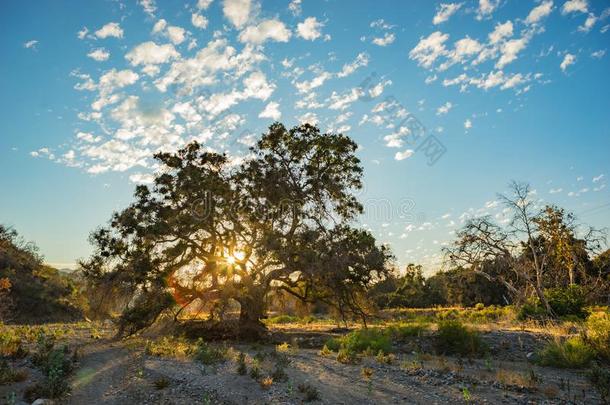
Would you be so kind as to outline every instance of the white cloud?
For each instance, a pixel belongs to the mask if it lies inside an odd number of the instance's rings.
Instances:
[[[109,52],[102,48],[98,48],[88,54],[87,56],[97,61],[104,61],[108,60],[110,56]]]
[[[197,28],[203,29],[207,28],[208,23],[208,19],[205,17],[199,14],[193,13],[191,17],[191,24]]]
[[[596,183],[602,180],[605,176],[604,174],[600,174],[600,175],[593,177],[592,182],[595,183]]]
[[[337,75],[337,77],[342,78],[350,75],[355,72],[358,68],[363,67],[368,65],[369,59],[368,55],[365,53],[359,53],[356,58],[352,63],[345,64],[342,69]]]
[[[277,121],[280,119],[282,114],[279,110],[279,104],[276,102],[271,102],[266,105],[266,106],[263,111],[259,114],[258,118],[269,118],[275,120],[273,121]]]
[[[388,33],[386,32],[383,37],[378,37],[373,39],[372,42],[373,44],[384,47],[394,42],[395,40],[395,34],[393,33]]]
[[[209,7],[213,0],[198,0],[197,4],[197,8],[201,10],[205,10]]]
[[[551,194],[555,194],[560,193],[564,190],[561,188],[552,189],[554,188],[550,189],[549,192]]]
[[[400,152],[396,152],[395,156],[395,160],[400,161],[406,159],[410,157],[414,154],[414,151],[411,149],[407,149],[404,151]]]
[[[167,28],[167,35],[170,40],[173,44],[178,45],[182,43],[185,39],[185,31],[182,27],[174,26],[170,26],[168,27]]]
[[[153,65],[166,63],[173,59],[178,58],[179,54],[171,44],[158,45],[151,41],[150,41],[139,44],[124,56],[132,66],[145,65]]]
[[[79,39],[84,39],[87,35],[89,31],[87,27],[86,26],[81,30],[77,33],[78,40]]]
[[[297,24],[297,35],[302,38],[306,40],[315,40],[321,36],[321,28],[325,25],[318,21],[317,21],[316,17],[308,17],[301,23]]]
[[[596,23],[598,19],[594,14],[590,13],[587,18],[583,24],[584,25],[579,26],[578,29],[581,32],[589,32],[595,24]]]
[[[417,61],[419,65],[428,68],[442,55],[446,54],[446,50],[444,44],[450,36],[439,31],[436,31],[425,38],[421,38],[417,45],[410,51],[409,55],[410,59]]]
[[[153,183],[155,178],[154,175],[146,173],[139,173],[139,172],[133,174],[129,176],[129,180],[134,183],[141,184],[151,184]]]
[[[142,6],[145,13],[152,17],[154,17],[154,12],[156,11],[156,7],[155,0],[140,0],[139,3]]]
[[[606,54],[606,50],[599,50],[591,53],[591,57],[598,59],[600,59]]]
[[[437,12],[433,19],[433,25],[437,25],[447,21],[453,14],[459,10],[463,3],[441,3],[439,7],[437,8]]]
[[[523,37],[525,38],[513,39],[508,41],[503,44],[500,49],[501,55],[499,59],[496,64],[496,68],[501,69],[508,64],[512,62],[517,59],[518,53],[526,47],[527,43],[527,38]]]
[[[111,22],[105,25],[94,33],[97,37],[102,39],[110,37],[123,38],[123,34],[124,34],[123,30],[118,23]]]
[[[316,114],[311,112],[309,112],[297,118],[300,123],[303,124],[308,123],[312,125],[316,125],[318,122],[318,118]]]
[[[569,0],[564,3],[562,9],[562,14],[566,14],[574,12],[588,13],[588,5],[586,0]]]
[[[528,15],[525,21],[528,24],[536,24],[540,22],[543,18],[547,16],[552,12],[553,6],[553,1],[548,0],[541,3],[537,6],[532,9]]]
[[[470,119],[466,119],[464,123],[464,127],[467,131],[468,130],[472,128],[472,121]]]
[[[28,41],[23,44],[24,48],[29,49],[36,49],[36,47],[39,42],[38,40],[31,40],[29,41]]]
[[[564,56],[564,58],[562,62],[561,61],[560,67],[563,72],[565,72],[568,67],[576,62],[576,58],[575,55],[568,53]]]
[[[495,44],[506,38],[513,36],[513,24],[511,21],[507,21],[504,23],[498,23],[495,27],[494,31],[489,34],[489,39],[491,44]]]
[[[273,40],[279,42],[288,42],[291,36],[291,32],[286,27],[283,22],[274,19],[266,20],[255,26],[249,26],[239,34],[239,41],[246,43],[261,44],[268,40]]]
[[[436,115],[444,115],[446,114],[452,109],[453,105],[451,102],[446,102],[445,104],[438,107],[437,110]]]
[[[302,0],[292,0],[289,4],[288,8],[294,16],[297,16],[301,14],[301,6]]]
[[[223,12],[226,18],[237,28],[241,28],[248,22],[251,10],[251,0],[224,0],[223,7]]]
[[[157,21],[153,27],[152,33],[158,33],[164,31],[167,26],[167,22],[165,19],[161,19]]]
[[[477,10],[477,20],[481,20],[490,16],[495,10],[498,7],[500,0],[479,0],[479,6]]]

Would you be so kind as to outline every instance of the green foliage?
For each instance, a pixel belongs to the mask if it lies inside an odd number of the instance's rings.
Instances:
[[[366,290],[374,281],[385,277],[391,254],[386,246],[377,244],[371,232],[351,227],[352,220],[364,209],[353,192],[362,187],[362,167],[356,154],[357,144],[346,135],[320,132],[319,128],[306,124],[289,129],[275,122],[251,149],[252,158],[235,167],[225,155],[208,151],[196,141],[173,153],[159,153],[154,156],[160,169],[151,186],[137,185],[133,203],[113,216],[108,227],[99,229],[90,236],[95,250],[91,258],[81,263],[86,277],[96,288],[120,288],[139,301],[128,307],[121,318],[122,329],[131,334],[149,325],[164,310],[177,304],[161,294],[171,292],[177,297],[198,298],[210,305],[236,300],[240,303],[239,334],[245,338],[260,338],[264,333],[265,299],[276,281],[299,275],[283,286],[292,290],[293,295],[304,300],[322,297],[343,315],[365,317],[368,301],[364,299]],[[190,266],[193,282],[179,272]],[[272,272],[267,272],[270,261],[277,264]],[[191,301],[177,302],[185,306]]]
[[[337,361],[344,364],[356,364],[359,360],[357,353],[344,347],[341,347],[338,352],[336,358]]]
[[[86,303],[83,293],[83,284],[76,274],[67,274],[45,265],[34,244],[24,242],[14,230],[0,224],[0,279],[3,283],[0,287],[0,321],[6,322],[10,321],[22,323],[39,323],[59,321],[74,321],[82,318]]]
[[[538,363],[543,366],[548,366],[562,368],[580,368],[588,366],[595,356],[595,350],[580,337],[573,337],[565,340],[558,340],[550,342],[538,353]]]
[[[38,398],[59,398],[66,394],[71,390],[68,382],[68,377],[74,368],[74,356],[70,352],[67,346],[56,347],[54,338],[41,333],[38,339],[37,349],[32,358],[33,364],[40,369],[45,377],[43,381],[33,386],[29,387],[26,391],[26,398],[32,400]]]
[[[200,338],[197,342],[193,352],[193,359],[207,365],[214,364],[225,360],[226,351],[212,346],[208,344]]]
[[[472,357],[479,356],[485,353],[487,349],[479,334],[475,331],[468,328],[458,321],[452,320],[440,322],[438,328],[435,341],[437,350],[442,353],[447,354],[452,354]]]
[[[297,323],[301,321],[301,318],[297,317],[298,316],[284,315],[279,315],[277,316],[268,318],[265,322],[265,323],[272,324],[282,324],[293,323]]]
[[[587,341],[595,350],[600,357],[607,361],[610,361],[610,313],[607,311],[595,311],[589,316],[586,322],[586,337]]]
[[[408,338],[413,337],[420,336],[428,329],[428,325],[424,323],[401,323],[392,325],[387,328],[387,333],[389,333],[393,340],[402,341]]]
[[[586,304],[586,296],[582,287],[578,285],[574,285],[566,287],[558,287],[545,290],[544,294],[549,304],[555,315],[565,318],[574,317],[580,319],[586,318],[588,313],[585,308]],[[533,297],[525,303],[519,310],[517,318],[520,320],[535,319],[539,320],[547,318],[549,315],[546,310],[537,297]]]
[[[554,288],[546,290],[545,293],[547,300],[553,311],[558,316],[575,316],[584,319],[587,315],[587,311],[585,310],[586,300],[586,296],[582,287],[578,285],[573,285],[563,288]]]
[[[610,370],[594,365],[588,373],[588,378],[591,383],[599,393],[603,403],[606,404],[610,403]]]

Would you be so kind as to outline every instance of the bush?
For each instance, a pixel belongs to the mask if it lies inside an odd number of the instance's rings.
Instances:
[[[399,341],[411,337],[419,336],[427,329],[426,325],[419,323],[403,323],[391,326],[387,329],[392,338]]]
[[[543,366],[549,366],[561,368],[581,368],[587,366],[595,356],[595,350],[580,337],[574,337],[563,341],[558,340],[548,343],[538,354],[538,363]]]
[[[586,322],[586,335],[587,341],[595,350],[599,356],[607,361],[610,361],[610,314],[606,311],[601,311],[597,312],[593,312],[588,318]]]
[[[6,360],[0,360],[0,385],[9,384],[16,382],[20,382],[26,380],[28,375],[27,371],[22,369],[20,370],[16,370],[11,367]]]
[[[200,338],[197,342],[194,350],[193,355],[194,360],[199,361],[204,364],[208,365],[224,361],[226,351],[221,349],[216,348],[209,345]]]
[[[315,401],[320,399],[319,393],[318,389],[314,386],[308,383],[303,383],[298,385],[298,390],[305,395],[304,402],[310,402]]]
[[[438,351],[444,354],[454,354],[464,356],[476,356],[481,355],[486,351],[486,347],[477,332],[465,327],[461,322],[453,320],[440,322],[436,338],[436,346]]]
[[[575,317],[579,319],[583,319],[587,317],[587,311],[585,310],[586,298],[583,288],[577,285],[573,285],[568,287],[547,289],[544,294],[551,308],[555,314],[560,317]],[[518,320],[535,319],[545,319],[548,315],[546,310],[542,305],[539,299],[533,298],[521,307],[518,316]]]
[[[280,315],[266,319],[266,323],[271,324],[279,324],[296,323],[301,321],[302,320],[298,317],[289,315]]]
[[[575,285],[564,288],[558,288],[548,289],[545,294],[550,306],[556,315],[561,317],[568,316],[574,316],[583,319],[587,317],[587,311],[585,310],[586,298],[585,294],[581,286]]]
[[[74,368],[74,360],[75,356],[71,356],[67,346],[56,348],[55,343],[53,338],[41,333],[38,339],[37,350],[32,357],[33,364],[39,368],[43,373],[45,377],[43,381],[35,385],[28,388],[25,393],[26,399],[33,400],[37,398],[58,398],[64,395],[70,391],[70,387],[67,378]]]
[[[370,328],[368,329],[362,329],[351,332],[342,338],[342,346],[348,350],[353,352],[360,353],[366,350],[373,350],[375,353],[381,350],[386,353],[392,352],[392,347],[390,338],[386,332],[379,329]]]

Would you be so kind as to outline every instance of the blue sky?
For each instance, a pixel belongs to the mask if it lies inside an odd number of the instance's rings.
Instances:
[[[25,238],[36,242],[49,263],[65,268],[90,252],[87,235],[130,201],[135,183],[148,182],[156,168],[149,157],[157,150],[173,150],[194,138],[218,152],[226,152],[237,162],[247,157],[247,146],[276,118],[290,126],[303,122],[318,123],[324,131],[344,132],[356,140],[365,170],[365,187],[360,196],[368,212],[359,220],[382,241],[390,244],[400,264],[422,262],[430,272],[439,265],[441,248],[469,216],[489,214],[501,222],[506,220],[495,196],[513,179],[531,182],[540,203],[556,203],[575,212],[581,221],[599,227],[610,226],[609,156],[610,146],[610,5],[605,1],[566,0],[552,1],[467,0],[454,2],[408,1],[319,1],[195,0],[184,2],[91,0],[80,6],[67,0],[29,2],[6,0],[0,6],[0,187],[0,223],[14,226]],[[444,154],[429,154],[430,143]]]

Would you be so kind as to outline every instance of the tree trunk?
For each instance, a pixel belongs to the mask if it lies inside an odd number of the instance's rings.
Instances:
[[[264,316],[264,298],[258,294],[249,297],[245,297],[240,300],[239,337],[246,340],[259,340],[263,338],[267,335],[267,327],[260,321]]]

